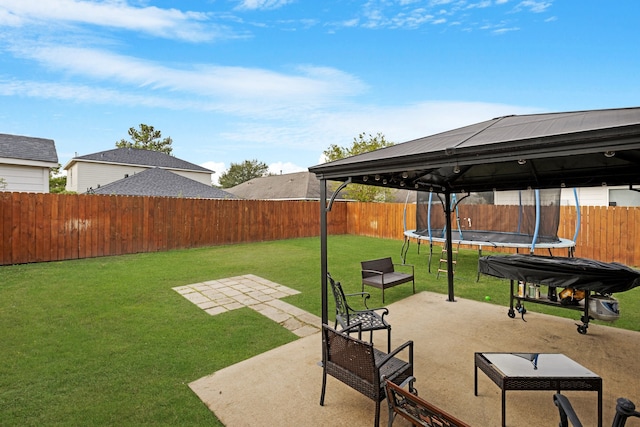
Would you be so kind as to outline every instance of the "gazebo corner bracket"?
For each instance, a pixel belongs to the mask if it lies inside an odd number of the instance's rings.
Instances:
[[[326,212],[330,212],[332,208],[332,206],[339,193],[348,185],[352,182],[352,180],[350,176],[349,178],[340,185],[335,191],[331,197],[325,209]]]

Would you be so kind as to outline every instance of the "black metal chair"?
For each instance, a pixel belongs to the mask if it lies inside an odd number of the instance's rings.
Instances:
[[[576,427],[582,427],[582,424],[574,410],[568,398],[560,393],[558,393],[553,396],[554,403],[558,408],[560,416],[560,420],[559,427],[569,427],[569,425]],[[626,398],[617,398],[616,413],[611,427],[624,427],[628,417],[636,417],[640,418],[640,412],[635,411],[635,404]]]
[[[370,331],[370,342],[373,343],[373,331],[387,329],[388,341],[387,352],[391,352],[391,326],[383,317],[389,313],[387,307],[373,308],[369,309],[366,300],[370,298],[370,294],[366,292],[362,292],[350,294],[345,294],[340,283],[335,281],[328,272],[327,275],[328,279],[331,286],[335,301],[336,311],[335,315],[336,319],[334,329],[339,325],[344,330],[348,329],[355,324],[361,324],[357,330],[351,329],[348,333],[358,332],[360,338],[363,331]],[[347,301],[347,297],[352,297],[361,295],[365,309],[363,310],[357,310],[352,308]]]
[[[413,342],[409,340],[388,354],[373,347],[373,344],[350,336],[348,332],[338,331],[323,323],[322,328],[322,354],[323,378],[320,405],[324,405],[325,392],[328,374],[361,393],[375,402],[375,411],[374,426],[379,426],[380,418],[380,402],[386,398],[383,378],[396,384],[401,384],[413,375]],[[398,357],[401,352],[409,357],[403,360]],[[353,325],[350,329],[357,329],[360,325]]]

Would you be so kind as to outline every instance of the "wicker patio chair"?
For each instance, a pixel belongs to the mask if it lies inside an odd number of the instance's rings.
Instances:
[[[413,375],[413,341],[408,341],[388,354],[374,348],[371,343],[360,340],[345,333],[339,332],[323,323],[322,350],[323,381],[320,405],[324,405],[327,375],[330,375],[371,399],[376,403],[375,410],[374,426],[379,426],[380,416],[380,402],[386,398],[384,387],[383,375],[389,381],[400,384]],[[401,360],[397,357],[400,352],[408,353],[408,361]],[[359,325],[350,327],[356,329]]]
[[[362,332],[370,332],[370,337],[369,341],[373,344],[373,331],[386,329],[388,337],[387,353],[391,351],[391,326],[383,317],[389,313],[387,308],[383,307],[377,308],[368,308],[366,299],[370,298],[370,294],[365,292],[345,294],[340,283],[335,281],[328,272],[327,275],[328,279],[331,286],[335,301],[336,312],[335,316],[336,318],[334,328],[340,327],[345,330],[356,324],[361,324],[357,330],[360,340]],[[365,310],[357,310],[351,307],[347,301],[347,297],[354,297],[357,296],[362,297]]]

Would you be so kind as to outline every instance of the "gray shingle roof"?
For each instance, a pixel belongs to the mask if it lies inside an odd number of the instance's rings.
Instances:
[[[158,151],[129,148],[116,148],[118,149],[109,150],[77,157],[73,158],[71,162],[85,160],[90,161],[132,165],[148,166],[164,168],[207,172],[212,173],[213,171]]]
[[[185,177],[161,168],[151,168],[92,190],[94,194],[143,196],[179,197],[188,198],[231,199],[236,199],[237,197],[227,192]]]
[[[4,134],[0,134],[0,157],[16,159],[57,163],[58,159],[54,141],[50,139],[38,138],[16,135]]]
[[[273,175],[255,178],[225,190],[235,195],[240,198],[258,200],[320,200],[320,182],[314,174],[304,171],[301,172],[277,175]],[[393,202],[404,203],[407,199],[407,190],[393,190],[391,196]],[[410,192],[408,202],[415,202],[416,198],[414,192]],[[346,195],[341,193],[338,198],[341,199],[347,199]]]
[[[241,198],[248,199],[279,200],[287,199],[306,200],[319,200],[320,196],[320,185],[319,181],[314,174],[307,172],[292,173],[277,175],[273,175],[255,178],[228,189],[227,191]]]

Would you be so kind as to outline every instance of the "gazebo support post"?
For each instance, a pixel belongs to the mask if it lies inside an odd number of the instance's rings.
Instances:
[[[455,302],[454,291],[454,277],[453,266],[452,241],[451,200],[451,195],[449,191],[444,191],[445,203],[445,210],[446,232],[446,240],[445,247],[447,251],[447,269],[448,291],[448,302]]]
[[[327,277],[328,267],[328,251],[327,238],[328,232],[327,217],[327,213],[331,211],[332,206],[338,195],[345,187],[351,183],[351,178],[347,178],[334,192],[327,203],[327,182],[324,178],[320,180],[320,222],[321,228],[320,232],[321,246],[321,267],[322,309],[322,323],[328,325],[328,306],[327,285],[328,281]]]
[[[327,275],[328,268],[327,255],[327,214],[328,210],[326,205],[327,195],[327,181],[323,179],[324,180],[320,180],[320,219],[321,267],[321,284],[322,324],[328,324]]]

